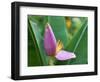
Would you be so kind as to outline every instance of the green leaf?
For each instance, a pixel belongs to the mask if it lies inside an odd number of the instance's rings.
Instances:
[[[88,47],[87,42],[87,19],[85,19],[81,28],[77,34],[75,36],[66,49],[69,51],[74,52],[76,54],[76,58],[68,61],[68,64],[87,64],[88,63],[87,60],[88,62],[87,58],[88,60],[87,55],[88,55],[87,48]]]
[[[35,55],[38,54],[37,50],[35,46],[36,46],[35,43],[34,39],[32,38],[32,34],[29,30],[29,27],[28,30],[28,66],[35,66],[42,65],[41,58],[40,60],[39,55]]]
[[[81,41],[80,40],[82,39],[87,27],[87,22],[88,24],[87,19],[87,17],[83,22],[83,23],[79,31],[78,32],[71,41],[66,48],[66,50],[73,52],[75,51],[75,50],[78,46]]]
[[[71,60],[70,60],[68,64],[87,64],[88,62],[88,49],[87,36],[87,26],[82,37],[77,47],[74,52],[76,54],[76,58]]]
[[[29,19],[29,24],[30,26],[29,26],[29,32],[31,35],[30,37],[31,37],[31,41],[33,41],[32,43],[34,42],[34,45],[33,46],[36,46],[33,49],[31,49],[32,44],[29,46],[30,48],[29,48],[29,52],[28,55],[31,55],[29,56],[30,59],[29,60],[31,61],[31,63],[30,62],[28,63],[30,66],[33,66],[34,65],[35,66],[36,65],[37,66],[43,65],[43,66],[48,65],[48,58],[47,58],[47,55],[44,49],[44,46],[43,46],[43,38],[40,33],[37,24],[35,23]],[[32,56],[33,53],[34,57]],[[32,59],[34,60],[32,61]],[[30,57],[33,57],[33,58]],[[37,62],[39,62],[37,63]],[[29,43],[29,42],[28,42]],[[31,53],[31,54],[30,54]],[[31,59],[31,60],[30,60]]]
[[[47,16],[39,16],[29,15],[29,17],[28,15],[29,19],[38,25],[39,32],[41,33],[41,36],[44,36],[45,26],[48,20],[47,21]]]

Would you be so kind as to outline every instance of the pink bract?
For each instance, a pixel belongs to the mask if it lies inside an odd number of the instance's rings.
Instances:
[[[51,55],[55,55],[56,51],[56,39],[54,35],[53,31],[50,25],[50,24],[47,23],[46,27],[45,27],[44,40],[44,47],[47,53],[47,54],[51,56]]]
[[[60,61],[68,60],[73,58],[77,58],[76,57],[74,53],[62,50],[58,52],[55,57],[56,57],[57,60],[62,60]]]

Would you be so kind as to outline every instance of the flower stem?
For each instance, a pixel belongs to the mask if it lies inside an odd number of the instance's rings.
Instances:
[[[50,66],[54,66],[55,58],[53,56],[49,56],[48,66],[49,65]]]

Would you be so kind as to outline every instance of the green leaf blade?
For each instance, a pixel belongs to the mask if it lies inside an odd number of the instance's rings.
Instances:
[[[74,52],[76,54],[76,58],[71,60],[69,60],[67,64],[87,64],[88,62],[88,54],[87,47],[88,49],[87,39],[88,41],[87,37],[88,35],[87,34],[88,30],[87,32],[88,25],[87,27],[88,22],[86,21],[88,21],[86,18],[81,28],[78,33],[77,33],[69,44],[66,49],[67,50],[71,52]]]
[[[39,28],[38,30],[37,24],[30,20],[29,19],[30,26],[30,30],[32,34],[31,38],[32,36],[34,41],[35,39],[35,45],[36,45],[35,49],[37,49],[37,54],[34,55],[38,55],[39,60],[40,58],[40,63],[43,63],[40,65],[46,66],[44,65],[48,65],[47,56],[46,52],[44,51],[43,40],[43,39],[40,33],[39,32]],[[37,59],[36,63],[38,61]],[[33,60],[35,59],[34,57]]]

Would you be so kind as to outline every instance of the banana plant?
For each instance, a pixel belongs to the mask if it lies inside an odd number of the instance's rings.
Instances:
[[[79,29],[74,35],[71,40],[67,39],[69,38],[68,34],[68,30],[66,25],[66,21],[65,17],[61,16],[28,16],[28,66],[38,66],[55,65],[63,65],[80,64],[86,64],[88,63],[87,56],[88,55],[87,52],[87,29],[88,31],[87,27],[88,21],[86,17],[83,17],[81,22],[80,23],[81,18],[80,16],[80,19],[75,17],[76,18],[72,17],[71,18],[72,21],[71,21],[70,26],[73,27],[72,23],[73,24],[77,26],[77,22],[78,23],[78,27]],[[75,21],[76,20],[78,21]]]

